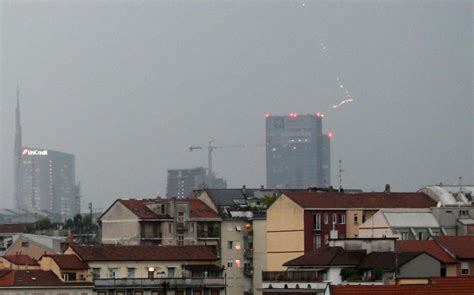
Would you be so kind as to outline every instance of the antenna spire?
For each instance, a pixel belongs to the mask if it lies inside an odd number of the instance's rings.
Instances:
[[[340,159],[338,160],[339,166],[338,174],[339,182],[339,189],[341,192],[343,188],[343,184],[342,173],[346,171],[342,169],[342,159]]]

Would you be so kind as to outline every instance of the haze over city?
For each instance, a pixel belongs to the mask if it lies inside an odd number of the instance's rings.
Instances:
[[[324,113],[323,129],[334,134],[331,145],[332,167],[332,185],[338,185],[337,160],[342,158],[344,187],[379,191],[389,182],[393,191],[413,191],[425,185],[442,182],[448,184],[473,182],[472,2],[349,2],[341,3],[319,2],[162,2],[25,2],[1,1],[1,101],[0,108],[1,136],[1,207],[13,207],[13,146],[15,123],[16,88],[19,84],[24,145],[68,152],[76,155],[76,180],[82,183],[83,203],[91,202],[104,209],[119,197],[149,197],[166,194],[166,169],[207,166],[206,150],[189,152],[190,145],[206,145],[210,138],[218,145],[247,144],[247,147],[216,151],[214,166],[217,175],[226,179],[229,187],[259,187],[265,180],[265,114],[308,114]],[[332,110],[345,96],[338,81],[342,81],[354,100]]]

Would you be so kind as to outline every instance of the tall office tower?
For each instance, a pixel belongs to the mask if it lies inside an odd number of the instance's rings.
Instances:
[[[59,215],[64,219],[72,217],[80,212],[80,188],[75,182],[75,159],[74,155],[61,152],[44,149],[22,147],[19,101],[17,98],[14,160],[15,196],[17,209],[25,209],[31,211],[39,210],[49,212],[55,215]]]
[[[314,186],[321,187],[328,187],[330,184],[330,141],[332,134],[322,134],[322,117],[319,113],[314,115],[300,115],[292,113],[288,116],[273,116],[269,114],[266,115],[266,161],[267,188],[305,188]]]
[[[205,168],[201,167],[189,169],[172,169],[168,170],[167,183],[167,197],[172,197],[185,198],[189,197],[193,190],[205,188],[218,188],[220,189],[227,188],[227,184],[225,180],[221,178],[217,178],[213,176],[209,176]]]
[[[20,207],[29,210],[41,210],[60,215],[63,219],[72,217],[80,212],[79,189],[75,182],[75,160],[74,155],[56,151],[33,148],[23,148],[21,152],[19,170],[20,180],[18,189],[21,197],[20,202]]]

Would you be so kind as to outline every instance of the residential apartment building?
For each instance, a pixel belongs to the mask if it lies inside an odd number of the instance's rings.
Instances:
[[[364,238],[371,238],[394,237],[403,240],[426,240],[431,239],[436,236],[447,234],[444,228],[440,226],[440,225],[432,213],[430,208],[420,209],[408,209],[384,209],[380,210],[375,214],[364,222],[359,228],[359,237]]]
[[[165,199],[158,198],[154,199],[119,199],[112,204],[99,219],[102,227],[102,243],[107,244],[136,245],[207,245],[213,247],[218,254],[220,243],[220,225],[221,219],[218,214],[204,203],[196,198],[188,199],[179,199],[175,198]]]
[[[359,227],[361,223],[381,209],[386,208],[430,208],[436,206],[436,202],[423,193],[395,193],[387,191],[380,193],[373,192],[369,193],[345,193],[332,191],[326,192],[317,192],[306,191],[302,192],[286,192],[276,200],[267,211],[267,270],[284,270],[283,263],[323,246],[331,239],[349,238],[358,236]]]
[[[226,286],[222,267],[218,258],[209,247],[203,246],[118,246],[111,245],[97,246],[89,246],[71,245],[64,254],[77,256],[80,260],[88,264],[94,283],[94,289],[97,295],[116,294],[126,294],[131,291],[135,294],[165,294],[178,295],[191,294],[214,295],[224,294]]]

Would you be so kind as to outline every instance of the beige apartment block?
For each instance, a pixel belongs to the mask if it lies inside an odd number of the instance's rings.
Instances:
[[[232,220],[223,220],[221,224],[221,261],[226,270],[226,277],[227,291],[228,295],[244,294],[245,291],[251,290],[251,279],[244,274],[245,263],[244,252],[244,235],[246,226],[248,226],[249,222],[241,220]]]
[[[263,293],[258,290],[262,285],[262,271],[266,271],[267,267],[267,247],[266,230],[267,232],[266,223],[267,223],[265,218],[258,219],[254,217],[253,224],[253,234],[254,238],[253,241],[253,294],[259,295]]]
[[[304,209],[289,198],[283,195],[277,199],[267,211],[267,232],[266,236],[267,242],[267,271],[281,271],[285,270],[284,263],[288,261],[296,258],[304,254]]]

